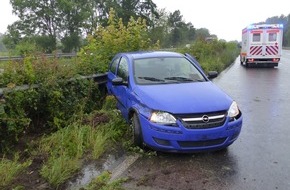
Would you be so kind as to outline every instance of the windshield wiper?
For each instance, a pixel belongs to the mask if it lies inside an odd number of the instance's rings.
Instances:
[[[164,82],[164,80],[152,77],[138,77],[138,78],[151,81],[159,81]]]
[[[183,81],[195,81],[189,78],[183,77],[168,77],[163,79],[170,80]]]
[[[196,81],[201,82],[205,80],[200,79],[194,79],[183,77],[168,77],[163,79],[170,80],[174,80],[180,82],[194,82]]]

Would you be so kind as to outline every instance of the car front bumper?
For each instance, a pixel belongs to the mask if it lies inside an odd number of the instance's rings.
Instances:
[[[218,127],[205,129],[189,129],[184,127],[180,121],[177,121],[177,126],[166,126],[150,122],[145,116],[139,115],[139,118],[142,130],[143,140],[146,146],[150,147],[157,151],[176,152],[193,152],[210,151],[217,150],[225,148],[234,142],[238,137],[240,133],[242,126],[242,115],[237,120],[229,122],[228,117],[223,125]]]

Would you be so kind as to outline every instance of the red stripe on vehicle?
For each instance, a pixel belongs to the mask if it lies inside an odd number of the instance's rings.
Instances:
[[[253,33],[257,34],[258,33],[259,34],[264,32],[261,30],[252,30],[251,33]]]
[[[266,51],[267,55],[277,55],[279,51],[279,47],[277,46],[266,46]]]
[[[267,30],[267,33],[278,33],[279,31],[279,29],[275,29],[271,30]]]
[[[262,47],[260,46],[251,46],[250,49],[250,54],[253,55],[261,55],[262,51]]]

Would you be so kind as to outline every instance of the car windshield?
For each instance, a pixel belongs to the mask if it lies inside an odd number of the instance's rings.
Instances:
[[[134,77],[137,84],[150,84],[171,83],[175,83],[196,82],[200,82],[205,81],[205,79],[198,69],[190,62],[186,58],[180,57],[164,57],[160,58],[154,58],[134,59]]]

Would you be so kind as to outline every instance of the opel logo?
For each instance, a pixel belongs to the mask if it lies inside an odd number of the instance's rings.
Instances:
[[[203,114],[202,119],[204,123],[208,123],[209,121],[209,117],[206,115],[204,115]]]

